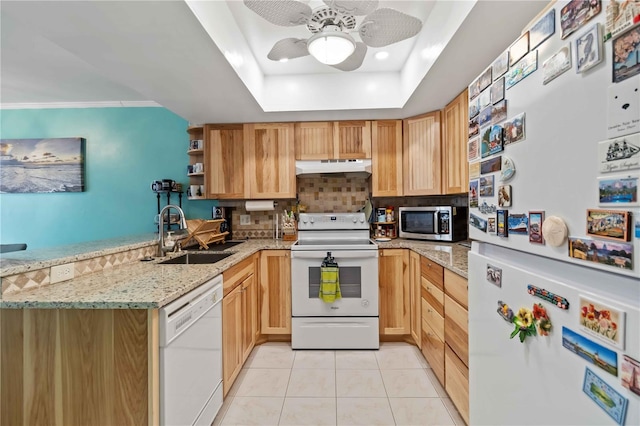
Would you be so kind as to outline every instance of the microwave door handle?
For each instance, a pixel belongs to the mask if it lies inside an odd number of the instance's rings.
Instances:
[[[434,225],[434,234],[440,235],[441,214],[441,213],[438,209],[436,217],[436,221]]]

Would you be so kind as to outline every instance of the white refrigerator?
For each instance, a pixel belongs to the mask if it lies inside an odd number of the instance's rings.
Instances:
[[[522,32],[529,32],[530,55],[537,55],[537,69],[503,92],[507,110],[505,121],[479,126],[479,147],[487,126],[501,125],[524,113],[523,139],[504,145],[502,150],[473,160],[474,138],[470,137],[470,238],[474,241],[469,256],[469,387],[471,424],[502,425],[640,425],[640,213],[637,196],[625,199],[640,175],[640,153],[634,154],[633,146],[640,143],[640,74],[615,83],[626,75],[614,71],[613,40],[597,43],[604,31],[609,2],[602,2],[599,13],[595,13],[598,2],[559,2],[552,4],[539,18],[551,11],[555,32],[543,41],[550,26],[534,22]],[[522,343],[513,321],[522,307],[532,311],[535,304],[543,308],[552,325],[547,335],[527,335]],[[553,217],[566,225],[566,239],[562,234],[562,227],[542,243],[528,222],[530,213],[542,212],[545,221]],[[505,210],[515,221],[504,220],[507,236],[500,236],[497,210]],[[505,85],[519,79],[517,62],[505,73]],[[620,222],[611,228],[611,217],[627,219],[626,235],[619,235]],[[500,157],[501,170],[487,163],[478,175],[474,168],[486,161]],[[625,140],[624,160],[607,162],[607,156],[620,151]],[[571,67],[562,74],[562,52],[570,51]],[[507,180],[505,157],[513,163],[515,174]],[[628,184],[620,193],[625,196],[617,199],[610,190],[619,186]],[[498,197],[501,187],[508,192],[508,202]],[[527,218],[526,230],[521,232],[520,220]],[[593,5],[591,10],[580,10],[581,3]],[[576,22],[593,14],[581,27]],[[640,46],[633,60],[640,61]],[[550,79],[552,65],[558,75]],[[530,72],[533,67],[522,67],[520,71]],[[600,61],[595,55],[598,44]]]

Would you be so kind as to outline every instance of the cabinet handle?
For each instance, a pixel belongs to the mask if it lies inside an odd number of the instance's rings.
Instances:
[[[433,311],[430,309],[427,310],[429,314],[430,313]]]

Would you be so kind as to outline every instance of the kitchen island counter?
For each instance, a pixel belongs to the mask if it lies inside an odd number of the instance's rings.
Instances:
[[[67,281],[4,293],[0,302],[0,308],[81,309],[152,309],[161,307],[194,289],[260,250],[271,249],[289,249],[292,243],[279,240],[249,240],[226,250],[234,254],[214,264],[158,264],[164,260],[181,255],[181,253],[170,253],[164,258],[159,258],[146,262],[137,260],[78,277]],[[42,268],[46,264],[56,265],[71,262],[88,254],[75,254],[62,261],[57,259],[35,260],[30,264],[32,269]],[[222,245],[212,247],[212,250],[225,250]],[[31,267],[29,263],[24,263],[23,268]],[[147,246],[156,244],[147,240]]]

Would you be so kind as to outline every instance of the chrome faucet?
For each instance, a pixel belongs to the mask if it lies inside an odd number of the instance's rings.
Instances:
[[[172,250],[175,246],[165,246],[164,225],[164,220],[165,212],[173,208],[177,210],[179,214],[180,218],[179,226],[180,226],[179,230],[186,230],[187,228],[186,219],[183,210],[178,206],[169,204],[164,207],[160,212],[159,217],[159,229],[158,246],[156,256],[161,257],[165,256],[166,252]],[[169,214],[169,224],[171,219]]]

